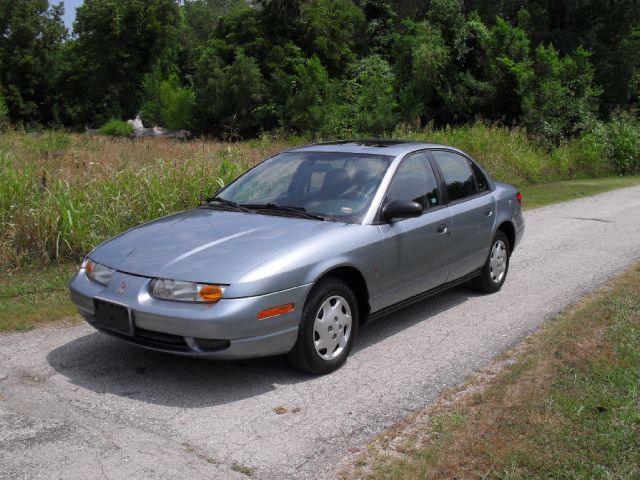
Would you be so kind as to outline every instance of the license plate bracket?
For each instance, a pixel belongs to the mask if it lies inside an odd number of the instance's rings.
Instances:
[[[94,298],[94,302],[95,322],[96,326],[127,335],[132,336],[134,332],[131,309],[126,305],[98,298]]]

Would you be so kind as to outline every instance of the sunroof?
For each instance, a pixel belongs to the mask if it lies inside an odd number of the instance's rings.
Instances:
[[[388,147],[397,145],[401,144],[416,143],[415,141],[409,140],[397,140],[375,139],[364,139],[360,140],[347,140],[343,141],[327,142],[321,143],[321,145],[352,145],[372,147]]]

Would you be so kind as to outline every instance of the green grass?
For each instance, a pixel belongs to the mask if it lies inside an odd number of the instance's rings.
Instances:
[[[488,478],[497,479],[640,479],[640,265],[636,265],[611,283],[609,287],[590,296],[561,314],[529,339],[524,349],[512,355],[510,363],[492,379],[476,379],[467,395],[453,395],[454,400],[444,401],[416,418],[404,438],[396,429],[391,436],[396,446],[394,455],[381,450],[363,455],[355,461],[356,468],[342,478],[401,479]]]
[[[52,264],[43,268],[9,272],[5,273],[0,279],[0,332],[9,331],[27,331],[40,324],[65,319],[77,319],[78,315],[75,308],[69,299],[67,284],[77,269],[77,264]]]
[[[616,189],[640,185],[640,176],[631,176],[627,177],[611,177],[595,179],[574,180],[557,182],[535,185],[524,186],[520,188],[524,198],[523,202],[525,209],[529,209],[560,202],[572,200],[605,192]]]

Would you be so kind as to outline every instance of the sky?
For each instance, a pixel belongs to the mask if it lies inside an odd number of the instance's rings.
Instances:
[[[73,21],[75,18],[76,8],[82,4],[84,0],[64,0],[64,6],[65,10],[64,21],[65,25],[70,31],[72,28]],[[57,2],[49,2],[52,3],[59,3]]]

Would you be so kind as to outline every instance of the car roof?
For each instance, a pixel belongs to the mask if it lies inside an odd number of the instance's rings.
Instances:
[[[446,145],[436,144],[410,140],[391,140],[369,139],[355,140],[328,142],[308,145],[291,149],[289,151],[330,152],[360,153],[393,156],[404,155],[413,151],[431,148],[445,148],[457,151],[460,151],[453,147]]]

